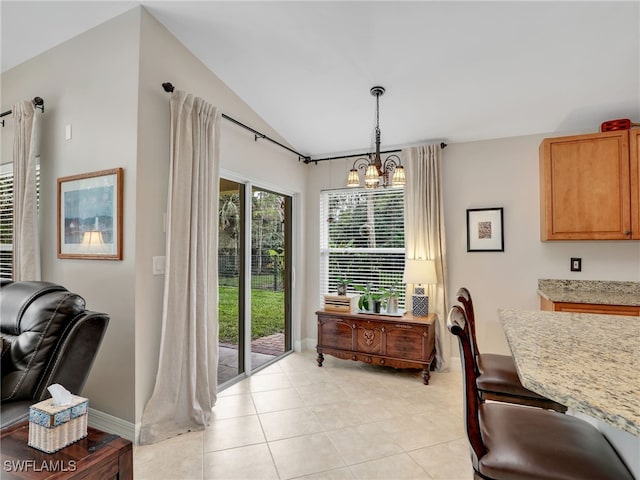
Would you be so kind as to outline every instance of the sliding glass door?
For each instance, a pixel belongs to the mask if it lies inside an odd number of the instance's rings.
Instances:
[[[221,178],[220,185],[219,213],[219,347],[218,382],[221,386],[270,363],[291,349],[291,202],[292,197]]]
[[[219,225],[218,258],[219,295],[218,317],[219,321],[219,341],[218,386],[244,373],[244,341],[245,321],[244,306],[245,278],[243,274],[245,261],[245,229],[244,225],[245,211],[245,188],[243,184],[227,180],[221,178],[218,215]]]
[[[291,197],[254,187],[252,193],[251,254],[251,368],[255,369],[271,361],[276,357],[290,350],[290,268],[290,237]]]

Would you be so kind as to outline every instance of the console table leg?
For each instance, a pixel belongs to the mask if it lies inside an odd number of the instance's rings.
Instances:
[[[324,356],[323,353],[319,350],[318,352],[317,361],[319,367],[323,367],[322,366],[324,360]]]
[[[426,385],[430,384],[429,383],[430,375],[429,366],[427,366],[423,368],[422,373],[423,383]]]

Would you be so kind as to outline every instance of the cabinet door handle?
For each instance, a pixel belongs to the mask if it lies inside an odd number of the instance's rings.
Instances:
[[[624,235],[630,235],[632,232],[628,230],[626,231],[624,231]]]

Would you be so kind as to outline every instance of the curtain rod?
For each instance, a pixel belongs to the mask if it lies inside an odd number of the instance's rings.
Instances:
[[[376,152],[365,152],[363,153],[359,153],[337,156],[314,159],[305,160],[305,163],[315,163],[323,161],[330,161],[340,159],[349,159],[355,157],[369,157],[373,156]],[[401,148],[396,149],[384,151],[380,151],[380,154],[394,153],[401,152]],[[441,141],[440,146],[443,149],[447,147],[447,144]]]
[[[302,158],[306,164],[311,157],[306,156],[295,150],[285,145],[252,128],[229,116],[223,113],[220,115],[225,119],[253,133],[254,135],[254,140],[256,141],[260,138],[268,140],[284,149],[285,149],[297,155],[299,162]],[[162,86],[166,93],[170,93],[174,91],[174,87],[170,82],[166,82],[162,84]]]
[[[320,158],[321,159],[313,159],[309,156],[304,155],[259,132],[254,129],[223,113],[222,112],[222,117],[241,127],[251,131],[255,137],[255,142],[259,138],[266,139],[287,150],[297,155],[300,162],[301,158],[305,164],[314,163],[317,165],[318,162],[342,159],[347,159],[359,156],[368,156],[373,155],[373,152],[358,153],[340,156]],[[166,93],[170,93],[174,91],[174,87],[170,82],[166,82],[162,84],[162,86]],[[398,152],[401,150],[399,148],[398,149],[380,152],[382,154]],[[448,145],[442,141],[440,145],[443,150]]]
[[[44,100],[40,97],[35,96],[31,103],[33,103],[35,108],[40,109],[43,113],[44,111]],[[0,113],[0,118],[7,116],[13,113],[12,110],[7,110],[7,111]],[[0,123],[3,128],[4,126],[4,120],[1,120]]]

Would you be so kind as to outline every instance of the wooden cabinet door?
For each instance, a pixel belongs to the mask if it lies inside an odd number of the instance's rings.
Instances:
[[[591,304],[585,303],[559,302],[553,302],[543,297],[540,297],[540,306],[541,310],[563,312],[616,315],[631,316],[640,316],[640,306],[618,305]]]
[[[429,354],[427,342],[427,332],[426,327],[421,326],[401,325],[397,324],[389,328],[386,333],[386,352],[387,356],[391,357],[417,361],[429,361]]]
[[[357,343],[356,351],[364,353],[378,355],[383,355],[383,337],[384,327],[376,322],[362,321],[357,321],[355,324]]]
[[[566,312],[600,314],[631,316],[640,316],[640,307],[617,305],[578,304],[572,303],[557,303],[553,306],[555,311]]]
[[[348,351],[355,351],[353,330],[354,332],[353,322],[345,319],[330,317],[318,316],[318,347],[333,348]]]
[[[630,168],[631,204],[632,226],[632,239],[640,239],[640,128],[630,130]]]
[[[631,210],[629,144],[629,130],[544,139],[540,147],[541,219],[541,240],[558,240],[631,239]]]

